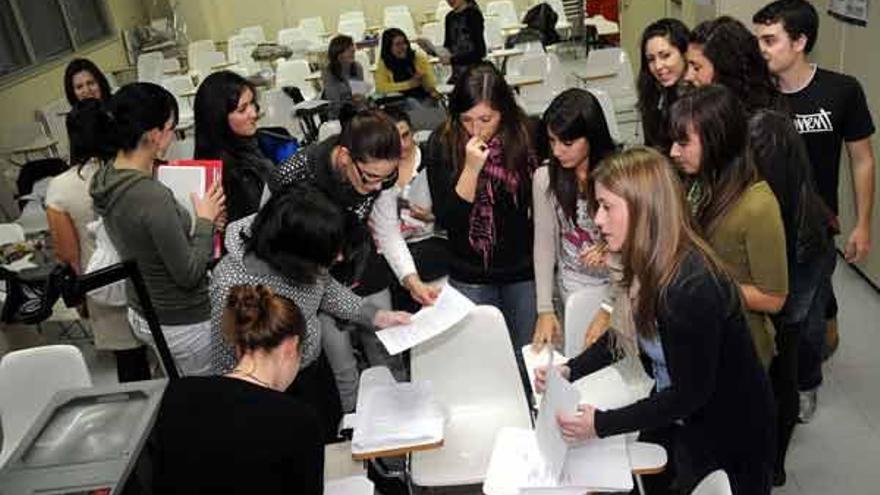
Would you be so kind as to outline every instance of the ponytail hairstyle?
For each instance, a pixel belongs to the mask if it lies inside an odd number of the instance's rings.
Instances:
[[[360,162],[368,162],[381,160],[398,161],[401,156],[400,138],[396,127],[396,123],[382,111],[373,109],[355,111],[352,105],[343,105],[339,116],[342,126],[338,145],[345,147],[349,152],[353,160]]]
[[[176,100],[172,94],[160,86],[152,83],[136,82],[122,87],[109,101],[107,114],[109,118],[108,135],[112,136],[111,142],[117,151],[129,152],[135,150],[139,145],[145,133],[154,129],[163,129],[169,119],[172,119],[172,127],[176,127],[178,120],[178,108]]]
[[[298,306],[291,300],[276,294],[269,288],[263,285],[240,285],[231,288],[226,300],[226,306],[223,314],[222,329],[224,337],[239,355],[258,350],[272,351],[286,339],[292,337],[297,337],[300,350],[303,344],[306,322]]]

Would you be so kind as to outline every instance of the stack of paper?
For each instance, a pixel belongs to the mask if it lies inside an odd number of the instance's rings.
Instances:
[[[392,356],[411,348],[442,333],[466,317],[475,305],[471,300],[449,285],[445,283],[435,303],[431,306],[424,307],[413,316],[410,324],[392,327],[376,332],[376,335]]]
[[[531,343],[521,348],[522,355],[529,379],[529,383],[533,390],[534,405],[536,409],[541,402],[542,395],[534,391],[535,375],[535,370],[539,367],[551,365],[556,366],[565,364],[569,359],[548,345],[543,346],[540,352],[533,352]],[[551,352],[552,354],[552,362],[551,359]]]
[[[438,444],[443,440],[444,415],[440,406],[433,398],[431,387],[429,382],[399,383],[395,381],[386,367],[374,367],[363,372],[358,392],[357,413],[352,444],[352,451],[354,455]]]

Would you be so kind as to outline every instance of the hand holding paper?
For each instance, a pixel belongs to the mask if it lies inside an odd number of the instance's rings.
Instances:
[[[557,413],[556,418],[564,439],[568,443],[577,443],[597,437],[595,429],[595,408],[587,404],[580,404],[578,407],[578,414],[572,415],[561,413]]]

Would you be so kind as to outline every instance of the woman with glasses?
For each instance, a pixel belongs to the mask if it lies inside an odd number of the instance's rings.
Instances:
[[[345,230],[341,260],[330,270],[334,278],[381,308],[391,308],[389,271],[376,250],[368,224],[376,201],[381,194],[395,185],[398,177],[398,163],[401,157],[401,145],[397,128],[392,120],[380,110],[362,110],[352,115],[351,107],[345,107],[341,115],[342,132],[293,155],[276,170],[276,179],[281,189],[297,184],[319,189],[344,212]],[[337,331],[334,319],[322,313],[323,346],[335,374],[344,410],[353,411],[356,399],[358,368],[353,353],[349,333]],[[358,333],[368,362],[373,365],[388,363],[389,357],[372,331]],[[410,294],[420,303],[431,303],[437,293],[416,277],[410,284]],[[407,250],[406,243],[401,239],[397,244],[400,249]]]
[[[536,319],[536,301],[533,265],[532,178],[537,162],[530,126],[525,113],[517,106],[512,91],[498,70],[491,63],[481,63],[466,69],[449,98],[449,116],[445,124],[432,134],[424,157],[436,221],[449,232],[449,282],[476,303],[497,306],[504,314],[516,351],[530,342]]]
[[[223,184],[227,199],[227,210],[230,223],[258,211],[265,189],[272,190],[271,178],[275,165],[260,150],[256,139],[259,108],[255,87],[241,76],[229,71],[222,71],[209,75],[199,86],[194,103],[195,123],[195,159],[219,159],[223,161]]]

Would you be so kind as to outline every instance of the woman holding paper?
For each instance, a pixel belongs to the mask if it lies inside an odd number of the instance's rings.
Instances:
[[[517,105],[512,92],[499,71],[490,63],[481,63],[466,69],[449,98],[449,118],[429,139],[423,159],[426,163],[434,212],[438,224],[449,232],[450,264],[450,284],[476,303],[497,306],[504,314],[516,351],[530,342],[536,319],[535,286],[532,255],[533,227],[531,214],[532,175],[538,161],[532,137],[533,130],[524,112]]]
[[[133,83],[122,88],[111,98],[106,108],[99,111],[95,131],[106,140],[101,145],[111,159],[95,172],[90,188],[95,211],[102,219],[107,232],[121,259],[129,259],[137,262],[166,340],[178,367],[184,375],[208,374],[210,370],[210,302],[208,298],[208,265],[211,260],[214,229],[225,224],[225,200],[222,187],[217,183],[201,198],[191,195],[195,219],[191,220],[190,213],[177,202],[171,190],[153,177],[155,164],[164,154],[174,137],[174,129],[177,122],[177,105],[173,95],[158,85],[147,83]],[[127,290],[128,318],[136,337],[152,345],[152,337],[143,314],[143,309],[133,290]]]
[[[677,424],[675,459],[679,488],[687,494],[703,476],[716,469],[724,469],[730,477],[734,494],[769,494],[774,455],[773,401],[766,375],[759,362],[743,312],[740,290],[709,246],[693,230],[679,182],[669,161],[654,150],[636,148],[608,158],[594,172],[597,209],[595,219],[611,251],[620,253],[624,271],[623,284],[633,302],[634,336],[611,330],[586,351],[559,368],[563,376],[573,381],[613,362],[622,352],[634,353],[636,346],[650,358],[657,389],[648,397],[621,409],[598,411],[585,403],[574,416],[560,415],[556,418],[565,439],[574,442]],[[546,370],[538,370],[535,387],[542,392]]]
[[[324,445],[316,411],[308,404],[283,392],[297,377],[303,356],[306,328],[305,318],[295,302],[262,285],[240,285],[232,288],[217,310],[223,314],[223,335],[238,357],[234,366],[223,376],[187,377],[171,382],[165,392],[154,430],[156,441],[154,460],[154,492],[166,494],[184,494],[201,493],[320,494],[323,490]]]

